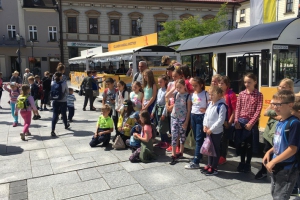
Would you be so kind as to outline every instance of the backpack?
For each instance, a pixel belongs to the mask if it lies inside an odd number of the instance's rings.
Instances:
[[[188,94],[186,98],[186,109],[188,106],[188,102],[187,104],[190,94]],[[177,91],[174,95],[174,105],[177,97],[178,92]]]
[[[20,95],[17,100],[17,101],[16,105],[18,109],[27,109],[28,106],[30,106],[30,104],[28,100],[28,96],[22,96]]]
[[[228,123],[229,119],[228,118],[228,107],[225,103],[221,102],[217,105],[217,113],[219,114],[220,109],[222,105],[224,105],[226,109],[226,114],[224,123]]]
[[[51,87],[50,96],[52,101],[53,100],[61,100],[63,96],[62,87],[62,82],[54,82]]]

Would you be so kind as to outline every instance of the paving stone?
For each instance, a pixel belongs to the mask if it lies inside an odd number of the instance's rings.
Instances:
[[[183,167],[181,171],[176,171],[180,174],[186,178],[184,179],[186,179],[190,182],[198,181],[200,180],[207,179],[207,176],[201,173],[200,174],[200,170],[188,170],[184,168]],[[172,165],[171,168],[173,167]]]
[[[162,200],[181,200],[179,196],[172,191],[172,190],[168,188],[168,189],[159,190],[151,192],[150,193],[151,196],[155,198],[153,199]]]
[[[132,163],[129,161],[127,162],[121,162],[120,165],[128,172],[140,170],[145,169],[138,163]]]
[[[91,152],[87,152],[72,154],[72,156],[76,159],[87,157],[91,157],[101,154],[109,153],[107,152],[105,152],[99,148],[96,149],[98,150]]]
[[[188,196],[188,199],[197,200],[201,197],[201,199],[209,200],[213,200],[214,198],[212,197],[204,191],[202,190],[198,187],[192,183],[188,183],[186,184],[185,184],[177,186],[171,188],[174,193],[180,197],[180,199],[186,199]]]
[[[27,185],[21,185],[23,186],[10,187],[9,190],[9,194],[11,194],[9,195],[23,192],[27,192]]]
[[[124,200],[126,199],[127,200],[142,200],[140,199],[145,200],[154,200],[154,199],[151,195],[147,194],[142,194],[144,195],[139,195],[127,198],[124,198]]]
[[[129,150],[116,150],[114,151],[111,152],[120,160],[123,161],[128,161],[130,156],[131,156],[132,152]]]
[[[162,166],[160,167],[150,168],[148,169],[132,172],[129,173],[148,191],[154,191],[176,186],[177,185],[181,185],[185,183],[187,183],[187,179],[183,176],[179,174],[175,171],[171,169],[171,167],[166,166]]]
[[[95,156],[93,156],[94,160],[96,161],[98,165],[105,165],[115,163],[117,163],[121,161],[113,154],[109,152],[108,153],[102,154]]]
[[[112,164],[100,166],[96,168],[99,172],[101,174],[112,172],[117,171],[124,170],[124,169],[120,164],[116,163],[117,164]]]
[[[10,188],[15,187],[27,185],[27,181],[26,180],[23,180],[19,181],[11,182],[9,186]]]
[[[9,173],[17,171],[22,171],[27,170],[31,168],[30,164],[30,160],[27,158],[22,158],[24,159],[20,159],[6,160],[0,161],[1,171],[1,173],[6,174],[4,173]],[[23,164],[20,164],[21,163]]]
[[[272,199],[272,198],[271,194],[266,194],[268,195],[261,196],[250,200],[268,200]],[[299,200],[299,198],[297,197],[294,198],[292,198],[290,199]]]
[[[98,171],[94,168],[89,168],[91,169],[85,169],[77,171],[77,172],[80,177],[82,181],[92,180],[93,179],[97,179],[102,177]]]
[[[87,144],[75,144],[77,145],[68,146],[69,151],[73,154],[85,152],[92,152],[97,150],[97,148],[92,148]]]
[[[13,194],[8,197],[12,200],[23,200],[28,199],[28,195],[27,192],[21,192],[23,193]]]
[[[43,165],[41,166],[36,166],[32,167],[32,173],[33,177],[39,177],[53,174],[53,173],[51,165]]]
[[[66,162],[76,160],[72,157],[74,156],[68,155],[66,156],[64,156],[53,158],[48,159],[50,160],[51,164],[63,162]]]
[[[61,173],[69,171],[79,170],[80,169],[89,168],[97,166],[97,163],[91,158],[81,158],[83,159],[72,160],[72,161],[52,163],[52,168],[55,174],[56,173]]]
[[[31,161],[31,166],[34,167],[46,165],[50,165],[50,160],[48,159],[44,159],[46,160],[41,160]]]
[[[30,151],[30,159],[31,161],[42,160],[47,159],[48,157],[47,153],[45,149],[40,149],[42,150],[38,150]]]
[[[32,173],[31,169],[29,170],[20,171],[8,173],[2,174],[4,173],[0,173],[0,183],[5,183],[15,181],[27,179],[32,178]]]
[[[57,147],[61,146],[65,146],[65,143],[63,142],[64,141],[58,138],[55,139],[43,140],[44,146],[47,148]],[[50,135],[49,137],[51,137]]]
[[[21,159],[29,159],[29,151],[25,151],[24,153],[24,151],[20,153],[10,153],[4,154],[0,156],[0,161],[5,160]]]
[[[240,173],[233,173],[221,172],[217,175],[219,176],[213,176],[207,177],[210,179],[215,182],[224,187],[225,186],[233,185],[239,183],[240,183],[241,178],[246,180],[253,179],[253,174],[252,177],[247,174],[243,173],[239,174]],[[243,176],[245,177],[242,177]]]
[[[270,193],[270,183],[265,183],[261,182],[260,184],[255,184],[252,182],[241,182],[241,183],[225,187],[228,190],[237,196],[242,199],[251,199],[256,198],[261,196],[266,195]]]
[[[129,173],[124,170],[120,170],[122,171],[118,171],[107,173],[102,174],[103,177],[111,188],[121,187],[123,186],[130,185],[138,183],[137,182]]]
[[[231,199],[237,200],[241,200],[243,198],[240,198],[226,189],[224,188],[220,188],[206,192],[214,198],[218,200]]]
[[[9,197],[0,197],[0,200],[9,200]]]
[[[52,189],[48,189],[44,190],[34,191],[28,192],[28,200],[53,200],[55,199],[54,196]]]
[[[0,198],[8,197],[9,195],[9,184],[8,183],[6,184],[1,184],[0,187]]]
[[[22,141],[22,143],[12,144],[14,145],[8,145],[7,148],[7,153],[14,153],[33,150],[39,149],[43,149],[45,148],[43,144],[39,141],[29,141],[31,142],[27,141]],[[21,139],[20,140],[21,142]]]
[[[29,192],[34,191],[41,190],[45,190],[45,189],[57,186],[70,184],[79,182],[81,181],[77,173],[75,172],[70,172],[66,173],[48,176],[36,178],[31,179],[27,180],[28,190]]]
[[[152,162],[148,163],[140,163],[141,166],[146,169],[147,168],[151,168],[156,167],[165,166],[165,163],[161,162]]]
[[[136,185],[132,185],[118,188],[104,191],[96,193],[90,194],[91,198],[94,200],[100,200],[98,199],[105,200],[115,200],[119,199],[124,198],[135,196],[141,194],[145,194],[146,192],[143,187],[142,187],[138,184],[134,184]]]
[[[67,147],[63,146],[60,147],[48,148],[46,150],[49,157],[50,158],[57,157],[61,157],[66,155],[70,155],[70,153]]]
[[[69,200],[91,200],[90,196],[88,195],[83,195],[85,196],[76,197],[68,199]]]
[[[207,191],[219,188],[221,187],[220,185],[209,179],[205,179],[205,180],[198,181],[194,183],[194,184],[200,188],[204,191]]]
[[[53,189],[54,193],[56,199],[64,199],[79,196],[97,192],[110,189],[110,188],[104,180],[103,178],[99,178],[101,179],[92,180],[71,184],[66,185],[58,187],[54,187]]]

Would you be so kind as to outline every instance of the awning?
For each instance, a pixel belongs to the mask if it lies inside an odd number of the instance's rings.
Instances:
[[[87,60],[86,56],[81,56],[79,57],[75,57],[68,60],[69,64],[79,64],[86,63],[86,58]]]
[[[136,48],[124,50],[114,51],[98,54],[92,57],[92,60],[95,62],[115,62],[123,60],[132,60],[132,54],[136,51],[142,48],[143,47],[138,47],[140,48]]]
[[[183,40],[181,45],[177,50],[178,52],[191,50],[208,48],[224,46],[247,43],[252,42],[257,42],[274,40],[278,40],[281,34],[288,25],[294,21],[300,19],[296,18],[292,18],[294,19],[289,19],[271,23],[257,25],[244,28],[241,28],[233,30],[220,32],[209,35],[201,36],[197,37],[187,40]]]

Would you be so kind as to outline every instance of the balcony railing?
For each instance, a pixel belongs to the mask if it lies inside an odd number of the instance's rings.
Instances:
[[[12,47],[19,46],[19,42],[20,42],[21,46],[23,47],[27,46],[25,44],[25,42],[24,38],[21,38],[20,41],[15,40],[17,39],[8,39],[2,38],[4,39],[0,39],[0,48],[3,47]]]

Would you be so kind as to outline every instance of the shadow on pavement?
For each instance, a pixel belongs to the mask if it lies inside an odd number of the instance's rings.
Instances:
[[[14,146],[2,144],[0,144],[0,156],[9,156],[13,155],[20,154],[24,151],[24,149],[18,146]],[[8,148],[9,148],[9,152],[12,152],[10,153],[6,153]]]

